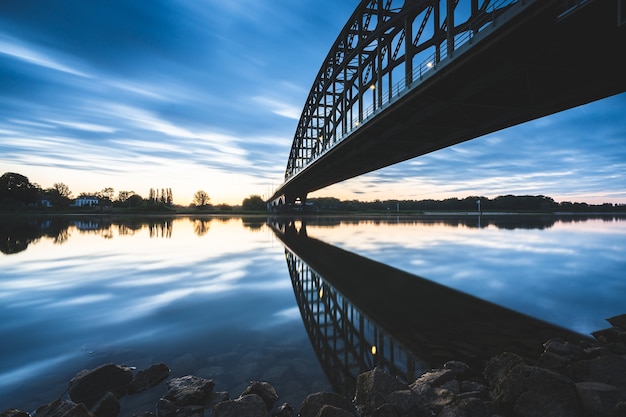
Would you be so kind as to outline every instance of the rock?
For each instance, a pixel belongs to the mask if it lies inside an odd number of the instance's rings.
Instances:
[[[95,417],[85,406],[84,404],[77,404],[71,401],[62,399],[57,399],[57,400],[42,406],[37,409],[33,417]]]
[[[487,392],[488,392],[488,388],[484,385],[478,382],[472,381],[461,381],[460,386],[461,393],[476,393],[480,397],[484,397]]]
[[[491,388],[498,386],[503,379],[507,376],[512,369],[518,366],[525,365],[525,363],[522,358],[515,354],[509,352],[505,352],[491,358],[487,363],[484,372],[485,379]]]
[[[453,374],[457,377],[461,377],[467,374],[470,370],[470,369],[469,365],[459,361],[449,361],[445,363],[444,362],[443,368],[452,371]]]
[[[450,369],[437,369],[425,373],[414,382],[421,383],[427,383],[434,387],[439,386],[455,378],[455,372]]]
[[[230,400],[229,392],[221,391],[219,392],[212,392],[208,400],[205,402],[204,407],[206,409],[212,409],[217,403]]]
[[[226,401],[218,403],[213,410],[213,417],[267,417],[268,414],[265,403],[261,397],[255,394],[250,394],[248,395],[242,396],[233,401]]]
[[[375,367],[374,370],[362,373],[357,377],[356,391],[354,401],[360,412],[367,414],[371,413],[385,402],[384,400],[387,395],[395,391],[400,391],[408,389],[408,386],[389,374]]]
[[[354,406],[350,400],[338,394],[331,392],[319,392],[307,396],[301,404],[299,416],[302,417],[315,417],[320,411],[324,405],[330,405],[334,407],[343,409],[350,412],[354,412]]]
[[[69,383],[69,395],[72,401],[76,403],[83,403],[88,408],[93,407],[107,392],[111,392],[119,398],[125,394],[128,386],[132,380],[132,372],[130,368],[123,366],[112,364],[106,364],[92,370],[85,370],[78,373]]]
[[[584,355],[584,349],[579,346],[566,341],[562,339],[556,338],[558,339],[552,339],[544,343],[545,352],[550,352],[562,356],[567,356],[573,358],[582,358]]]
[[[581,416],[581,405],[575,385],[571,380],[564,376],[542,368],[526,365],[509,355],[508,360],[497,360],[489,365],[485,372],[490,376],[489,384],[494,401],[502,405],[504,409],[512,409],[517,417],[561,416],[576,417]],[[499,369],[494,369],[495,362],[499,362],[503,366]]]
[[[466,398],[454,402],[454,403],[444,406],[440,413],[439,412],[438,417],[492,417],[491,413],[482,401],[476,398]]]
[[[116,396],[113,393],[109,392],[102,397],[94,407],[92,407],[91,412],[97,416],[95,417],[117,417],[121,411],[121,407],[119,402]]]
[[[606,320],[613,326],[618,327],[622,329],[622,330],[626,330],[626,314],[622,314],[622,315],[615,316],[608,319]]]
[[[581,382],[585,381],[590,382],[600,382],[626,389],[626,358],[615,355],[606,355],[576,362],[572,365],[572,377],[574,381]]]
[[[30,415],[26,412],[16,409],[7,409],[1,412],[0,413],[0,417],[30,417]]]
[[[175,417],[176,415],[177,409],[176,405],[167,399],[161,398],[157,403],[157,417]]]
[[[609,328],[593,332],[592,331],[592,335],[599,341],[605,344],[614,343],[622,343],[626,342],[626,332],[622,329],[615,327]]]
[[[278,395],[273,387],[269,383],[265,382],[253,381],[240,396],[243,396],[251,394],[255,394],[259,396],[265,402],[267,410],[270,410],[275,402],[278,400]]]
[[[423,401],[412,390],[408,389],[407,390],[395,391],[387,395],[385,399],[386,405],[390,405],[398,416],[409,416],[420,415],[424,407]]]
[[[170,380],[167,384],[169,389],[163,398],[170,401],[177,406],[196,405],[202,405],[209,399],[215,385],[214,381],[194,376],[186,376]]]
[[[355,414],[351,412],[341,408],[335,407],[331,405],[324,405],[316,415],[316,417],[355,417]]]
[[[607,417],[611,416],[612,411],[619,402],[626,401],[626,394],[614,386],[597,382],[583,382],[575,384],[586,415],[597,417]]]
[[[169,376],[169,368],[163,363],[159,363],[151,366],[147,369],[138,372],[133,379],[128,388],[128,394],[134,394],[145,390],[157,385]]]
[[[273,415],[273,417],[293,417],[294,411],[293,407],[287,403],[284,403],[278,407]]]

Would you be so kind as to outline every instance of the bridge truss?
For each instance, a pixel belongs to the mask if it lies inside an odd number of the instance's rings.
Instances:
[[[456,50],[493,23],[519,0],[363,0],[342,30],[323,63],[310,91],[298,124],[288,159],[285,175],[286,183],[307,166],[361,126],[367,119],[413,84],[434,71],[442,60],[453,57]]]

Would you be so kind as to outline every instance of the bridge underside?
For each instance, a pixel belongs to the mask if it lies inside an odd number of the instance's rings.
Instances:
[[[556,2],[537,2],[466,52],[440,68],[417,88],[398,98],[376,116],[284,184],[270,200],[283,196],[289,202],[332,184],[499,130],[626,91],[626,25],[617,25],[617,1],[591,1],[559,20]]]

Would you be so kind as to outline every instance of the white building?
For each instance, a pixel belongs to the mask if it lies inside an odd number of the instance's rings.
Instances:
[[[97,206],[99,205],[99,201],[98,197],[92,196],[79,196],[75,201],[73,205],[73,206],[80,207],[92,207]]]

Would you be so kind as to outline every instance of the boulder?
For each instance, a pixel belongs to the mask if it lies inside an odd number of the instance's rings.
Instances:
[[[575,384],[586,415],[597,417],[611,417],[613,411],[617,404],[626,400],[626,394],[614,386],[597,382],[583,382]]]
[[[202,405],[209,399],[215,385],[214,381],[195,376],[183,376],[185,377],[176,378],[168,381],[167,385],[169,389],[163,398],[171,402],[177,406],[196,405]]]
[[[492,417],[491,413],[482,401],[476,398],[468,398],[464,399],[461,399],[443,407],[441,411],[438,415],[438,417]]]
[[[605,355],[589,359],[576,362],[572,365],[572,378],[578,382],[600,382],[626,389],[626,358],[616,355]]]
[[[61,399],[57,399],[57,400],[42,406],[37,409],[33,417],[95,417],[86,407],[84,404],[77,404],[69,400]]]
[[[265,403],[261,397],[256,394],[249,394],[238,398],[235,400],[231,400],[218,403],[213,409],[213,417],[267,417],[268,415]]]
[[[331,405],[324,405],[319,411],[316,415],[316,417],[357,417],[354,413],[341,408],[336,407]]]
[[[134,394],[140,392],[155,386],[166,379],[169,375],[169,368],[163,362],[158,364],[155,364],[144,370],[138,372],[133,379],[128,388],[128,394]]]
[[[278,399],[278,395],[273,387],[269,383],[265,382],[253,381],[240,396],[243,396],[251,394],[255,394],[259,396],[265,402],[267,410],[270,410],[274,404]]]
[[[370,414],[385,402],[385,397],[395,391],[407,390],[408,386],[382,370],[376,368],[370,371],[362,373],[358,376],[357,381],[354,402],[359,410],[365,414]]]
[[[607,320],[611,325],[623,329],[621,330],[626,330],[626,314],[620,314],[622,315],[615,316],[608,319]]]
[[[76,403],[83,403],[88,408],[93,407],[106,393],[111,392],[119,398],[125,394],[128,386],[132,380],[132,370],[128,367],[112,364],[106,364],[91,370],[85,370],[78,373],[69,383],[69,393],[70,399]]]
[[[335,393],[329,392],[317,392],[306,397],[301,405],[299,416],[302,417],[316,417],[324,405],[328,405],[345,410],[349,412],[353,413],[354,407],[351,401],[347,398]]]
[[[119,402],[116,396],[112,393],[108,392],[92,407],[91,412],[97,417],[117,417],[121,411],[121,407]]]
[[[534,417],[561,416],[576,417],[581,416],[581,406],[577,391],[573,381],[564,376],[546,369],[524,364],[523,360],[515,355],[509,353],[500,355],[488,362],[485,372],[491,392],[492,398],[506,410],[512,410],[517,417]]]

